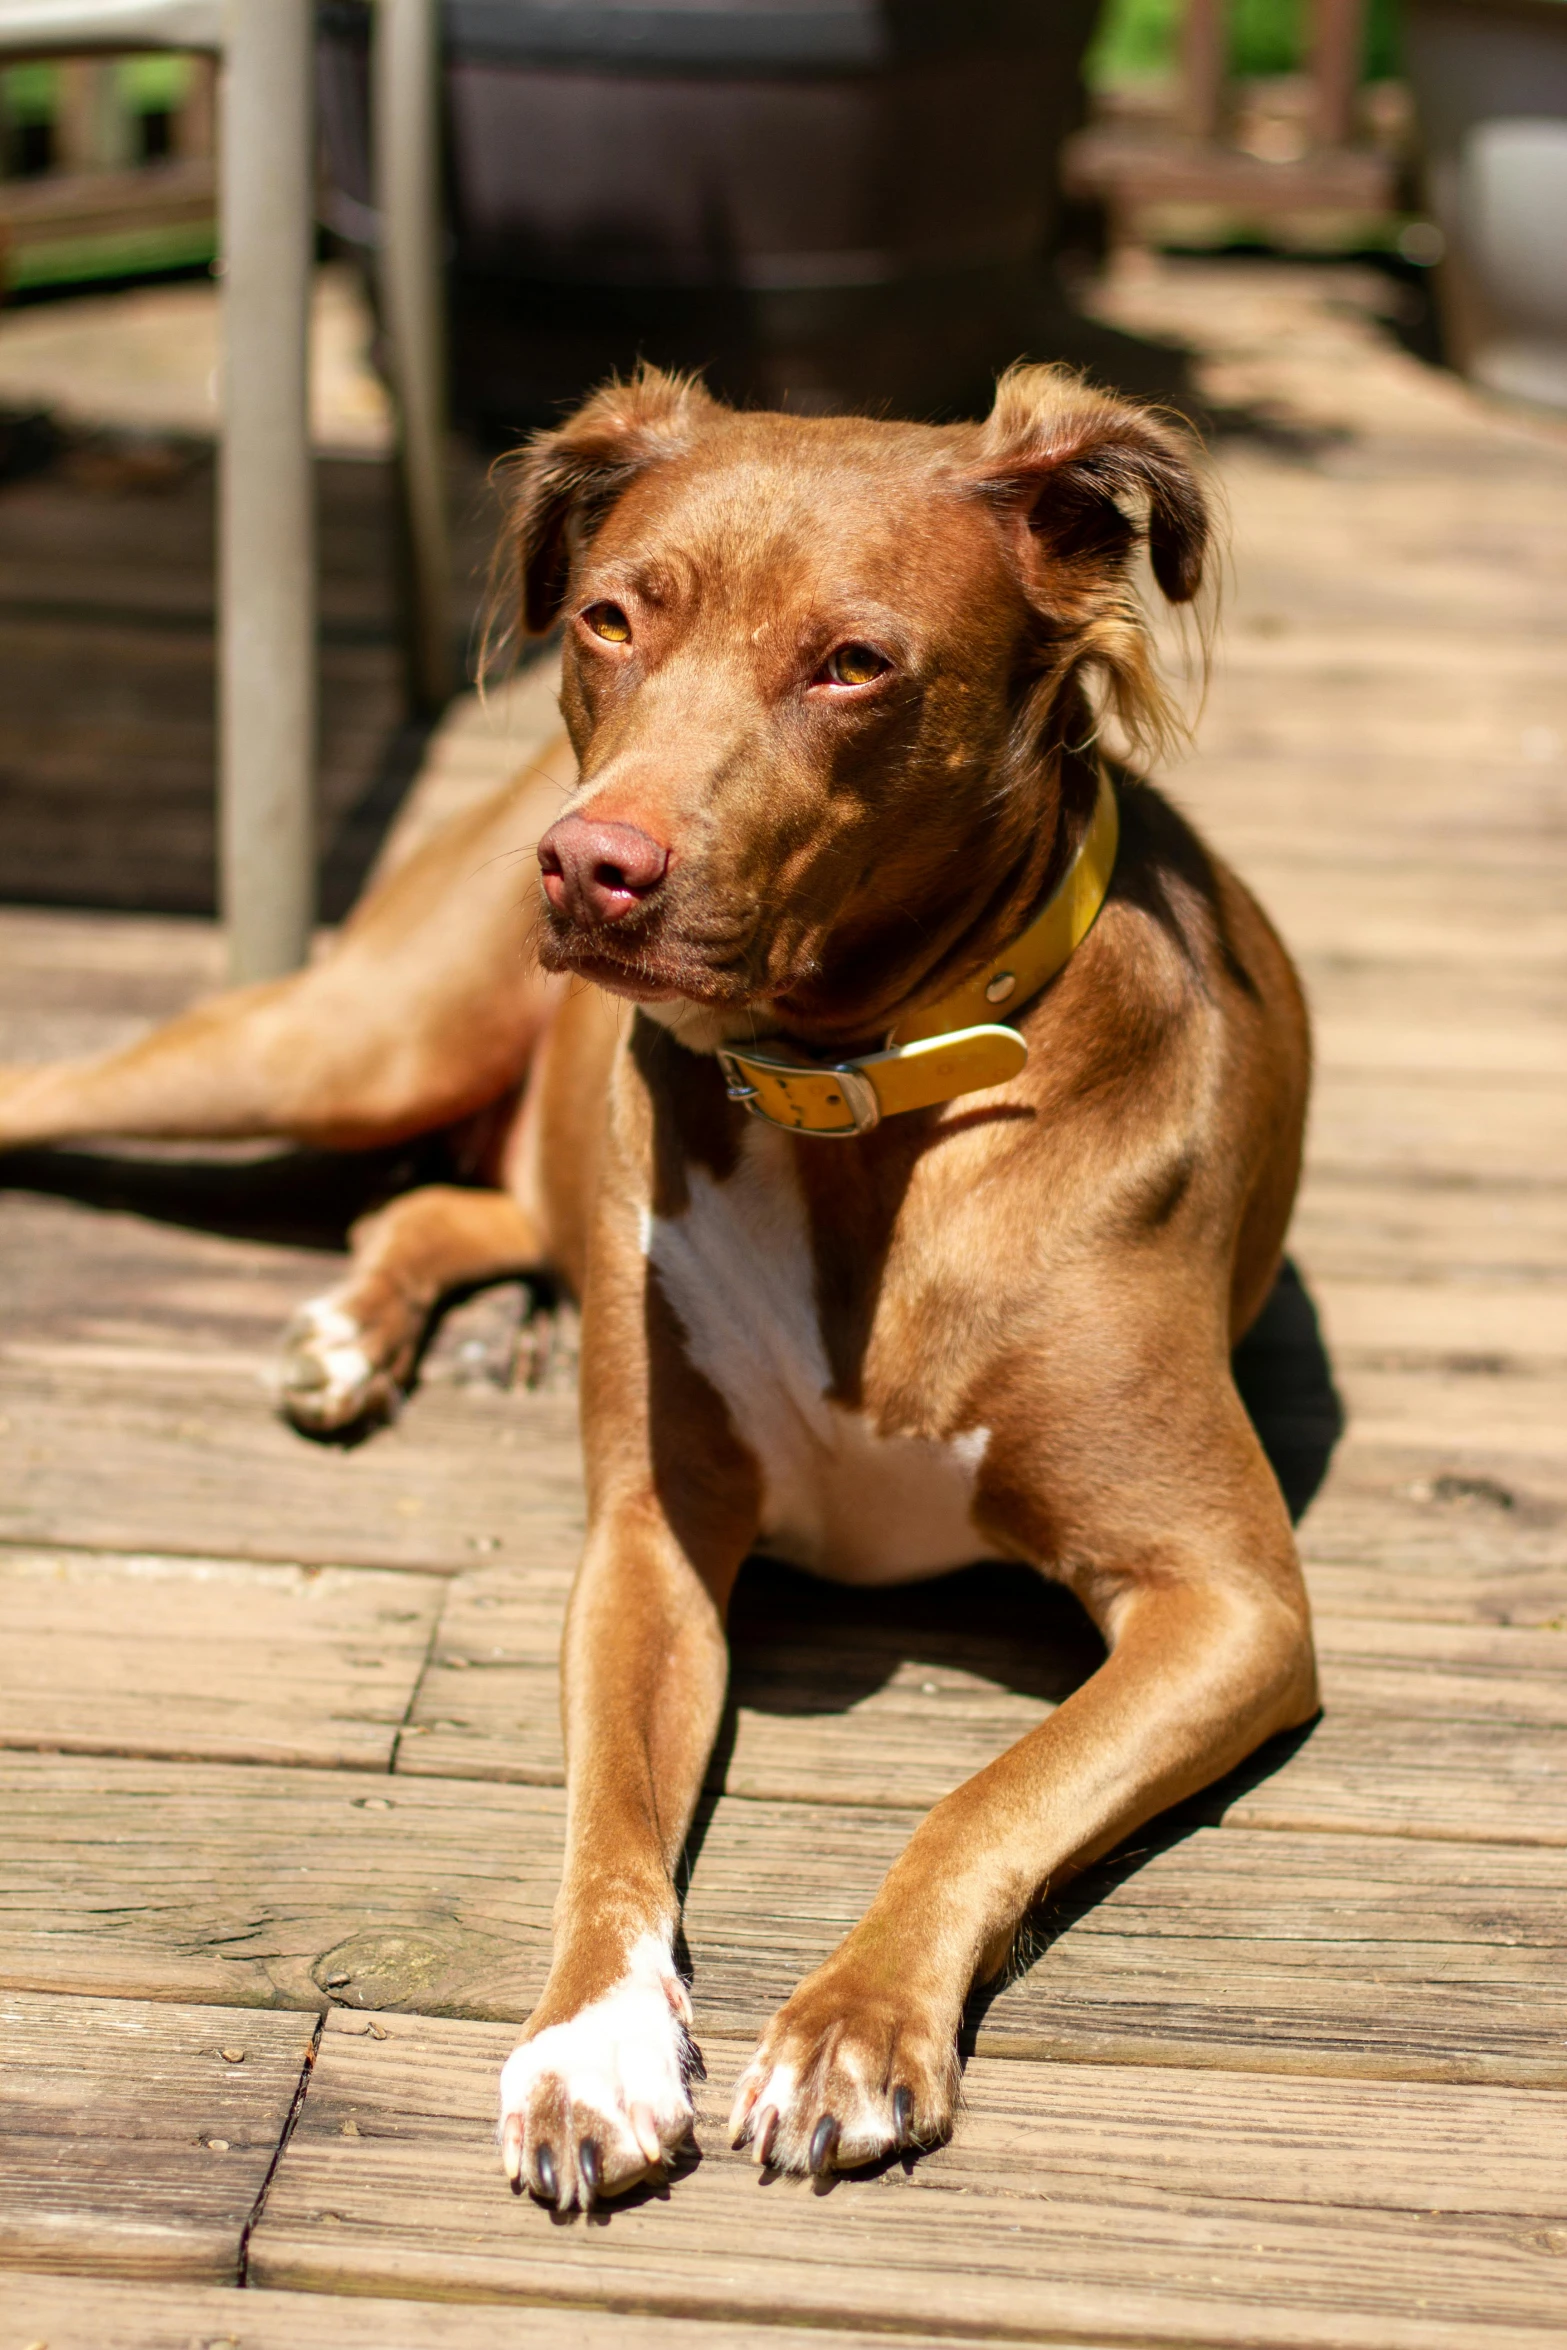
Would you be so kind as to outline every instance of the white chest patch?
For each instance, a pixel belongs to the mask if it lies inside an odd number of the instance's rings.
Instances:
[[[677,1218],[646,1217],[643,1246],[686,1333],[691,1360],[723,1397],[738,1433],[760,1464],[763,1486],[763,1550],[837,1579],[875,1584],[934,1574],[986,1555],[971,1515],[975,1481],[988,1441],[988,1429],[972,1428],[946,1438],[882,1433],[865,1412],[848,1410],[828,1397],[831,1373],[818,1321],[812,1250],[786,1137],[758,1122],[747,1129],[740,1168],[723,1184],[692,1167],[689,1208]]]

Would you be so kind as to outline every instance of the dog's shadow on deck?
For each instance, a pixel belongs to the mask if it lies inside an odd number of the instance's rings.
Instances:
[[[739,1707],[792,1716],[842,1715],[914,1667],[955,1677],[974,1675],[1021,1697],[1057,1704],[1081,1684],[1104,1658],[1100,1638],[1072,1596],[1025,1567],[991,1563],[911,1584],[869,1587],[832,1584],[768,1559],[750,1560],[737,1587],[729,1618],[734,1680],[715,1763],[714,1782],[733,1756]],[[1344,1421],[1314,1306],[1294,1265],[1286,1259],[1265,1309],[1234,1354],[1235,1379],[1295,1522],[1320,1488]]]
[[[8,1151],[0,1161],[0,1190],[31,1193],[220,1237],[323,1250],[344,1250],[355,1219],[419,1184],[454,1180],[455,1167],[446,1137],[438,1133],[403,1144],[357,1152],[333,1152],[271,1143],[192,1146],[120,1143],[105,1147],[30,1146]]]
[[[687,1866],[694,1866],[717,1795],[735,1761],[740,1709],[791,1716],[840,1716],[885,1688],[934,1673],[920,1693],[962,1689],[962,1676],[1053,1706],[1073,1692],[1103,1660],[1096,1630],[1071,1596],[1026,1568],[990,1563],[916,1584],[868,1589],[831,1585],[771,1561],[753,1559],[741,1577],[731,1611],[732,1685],[708,1786],[688,1847]],[[1294,1265],[1286,1259],[1264,1311],[1234,1354],[1235,1381],[1296,1523],[1325,1479],[1344,1420],[1314,1305]],[[1136,1868],[1267,1775],[1311,1734],[1309,1725],[1271,1741],[1198,1801],[1139,1831],[1134,1848],[1110,1855],[1052,1900],[1048,1912],[1029,1923],[1012,1969],[971,1996],[959,2047],[965,2063],[990,2005],[1050,1944]]]

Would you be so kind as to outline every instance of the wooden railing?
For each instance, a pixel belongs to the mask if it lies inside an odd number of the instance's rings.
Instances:
[[[185,91],[170,115],[168,153],[143,160],[137,114],[123,88],[119,58],[77,55],[55,64],[57,97],[52,120],[48,169],[0,178],[0,246],[7,280],[24,285],[52,278],[114,273],[118,265],[143,266],[156,259],[159,232],[186,232],[170,240],[169,259],[199,259],[215,233],[217,202],[214,158],[216,66],[209,56],[189,57]]]
[[[1365,0],[1312,0],[1310,41],[1300,105],[1271,148],[1236,143],[1237,88],[1228,69],[1228,11],[1224,0],[1188,0],[1181,36],[1179,78],[1173,104],[1162,116],[1098,120],[1067,143],[1062,174],[1068,193],[1104,203],[1112,242],[1142,242],[1150,219],[1173,208],[1207,207],[1243,222],[1263,222],[1287,213],[1367,217],[1388,213],[1396,197],[1397,164],[1389,152],[1359,136],[1357,100],[1365,31]]]
[[[55,134],[51,178],[136,168],[136,112],[124,92],[117,59],[71,58],[57,66],[59,96],[54,119]],[[213,153],[215,67],[209,58],[193,57],[185,61],[187,89],[171,111],[170,158],[189,160],[209,156]]]

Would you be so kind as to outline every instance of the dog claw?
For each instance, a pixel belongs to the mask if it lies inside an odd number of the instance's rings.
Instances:
[[[547,2201],[558,2202],[559,2186],[552,2147],[547,2144],[540,2144],[535,2157],[535,2163],[542,2195]]]
[[[640,2150],[650,2166],[660,2166],[663,2160],[663,2149],[652,2109],[643,2102],[631,2106],[628,2117],[631,2129]]]
[[[514,2114],[508,2116],[505,2122],[502,2139],[502,2161],[505,2175],[514,2185],[518,2181],[521,2169],[523,2130],[520,2116]]]
[[[778,2109],[768,2106],[756,2122],[754,2133],[754,2159],[759,2166],[766,2167],[770,2164],[780,2121]]]
[[[914,2104],[912,2093],[906,2085],[900,2085],[894,2092],[892,2106],[896,2142],[900,2148],[908,2146],[912,2139],[913,2108]]]
[[[578,2164],[585,2191],[585,2205],[590,2205],[599,2190],[601,2174],[600,2150],[592,2138],[583,2138],[578,2147]]]
[[[812,2173],[820,2175],[828,2169],[839,2137],[839,2123],[832,2114],[823,2114],[815,2126],[808,2149],[807,2166]]]

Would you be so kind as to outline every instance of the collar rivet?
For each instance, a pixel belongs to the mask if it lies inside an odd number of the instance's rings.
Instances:
[[[1003,1003],[1013,992],[1017,984],[1015,974],[1009,971],[1003,971],[995,975],[987,984],[984,991],[987,1001],[993,1004]]]

